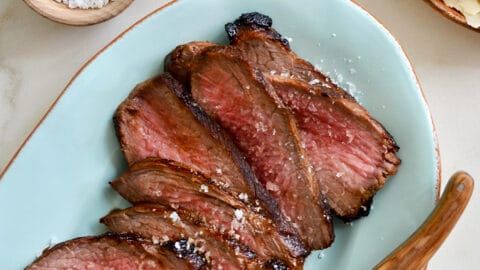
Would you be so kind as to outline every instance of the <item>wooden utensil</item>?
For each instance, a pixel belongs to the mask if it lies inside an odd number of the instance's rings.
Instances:
[[[464,15],[457,10],[446,5],[444,1],[442,0],[424,0],[427,2],[433,7],[446,17],[459,24],[463,26],[473,30],[480,31],[480,28],[476,28],[468,24]]]
[[[429,217],[415,233],[392,253],[373,269],[384,270],[399,269],[404,270],[423,269],[434,254],[444,241],[459,219],[469,200],[473,191],[474,182],[471,176],[464,172],[456,172],[450,179],[437,206]]]
[[[54,21],[65,24],[70,25],[82,26],[83,25],[91,25],[105,21],[117,15],[132,3],[134,0],[117,0],[111,1],[104,7],[97,9],[71,9],[66,5],[62,3],[59,3],[53,0],[24,0],[25,3],[38,13],[43,16]]]

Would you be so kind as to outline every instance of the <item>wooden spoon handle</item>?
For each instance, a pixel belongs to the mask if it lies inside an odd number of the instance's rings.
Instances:
[[[444,241],[457,222],[468,202],[473,191],[474,183],[472,177],[464,172],[456,172],[450,179],[444,191],[440,201],[430,216],[414,234],[373,269],[382,270],[399,269],[404,270],[409,269],[416,270],[424,268],[428,262]]]

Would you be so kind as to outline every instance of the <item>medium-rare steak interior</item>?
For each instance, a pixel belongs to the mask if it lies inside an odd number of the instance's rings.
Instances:
[[[400,163],[395,154],[398,148],[385,129],[364,110],[358,109],[358,104],[348,99],[338,99],[323,95],[312,94],[310,85],[297,80],[280,78],[270,78],[273,87],[282,100],[293,112],[298,122],[302,141],[316,177],[320,184],[321,191],[325,196],[329,205],[336,214],[346,220],[350,220],[362,215],[367,214],[374,194],[383,187],[387,176],[396,172],[396,166]]]
[[[229,133],[240,149],[245,153],[247,160],[263,185],[273,196],[277,201],[282,212],[297,231],[299,236],[310,249],[320,249],[328,247],[333,242],[333,229],[327,210],[323,208],[322,202],[318,197],[318,184],[313,179],[302,149],[298,145],[298,135],[294,121],[288,112],[269,95],[267,86],[263,83],[261,75],[255,74],[253,69],[237,56],[236,50],[230,47],[214,47],[206,50],[196,59],[192,69],[191,86],[192,97],[213,119],[218,121]]]

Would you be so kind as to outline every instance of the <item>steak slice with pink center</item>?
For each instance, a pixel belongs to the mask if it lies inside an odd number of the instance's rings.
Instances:
[[[214,120],[218,121],[231,136],[236,144],[244,153],[249,163],[260,181],[276,200],[282,212],[297,231],[299,236],[310,249],[320,249],[328,247],[333,242],[333,231],[331,221],[319,197],[318,183],[314,181],[308,169],[309,164],[298,144],[300,139],[293,116],[285,109],[281,107],[280,101],[273,98],[274,94],[269,86],[262,81],[262,76],[254,71],[249,65],[239,57],[235,49],[230,47],[212,47],[203,52],[196,60],[193,65],[191,81],[191,93],[193,98]]]

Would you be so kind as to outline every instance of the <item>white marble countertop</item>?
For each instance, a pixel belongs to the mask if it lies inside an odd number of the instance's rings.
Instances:
[[[168,1],[164,0],[148,1],[136,1],[126,10],[114,19],[98,25],[86,27],[71,27],[52,22],[37,15],[20,0],[1,0],[0,5],[0,170],[5,167],[18,148],[48,109],[73,75],[91,56],[131,24]],[[421,0],[357,0],[390,30],[405,50],[416,70],[436,125],[441,154],[443,185],[456,170],[465,170],[475,177],[480,177],[480,144],[476,141],[480,135],[480,34],[452,23],[434,11]],[[460,221],[443,246],[431,261],[429,269],[479,269],[480,263],[477,245],[480,241],[480,187],[477,186],[470,203]]]

